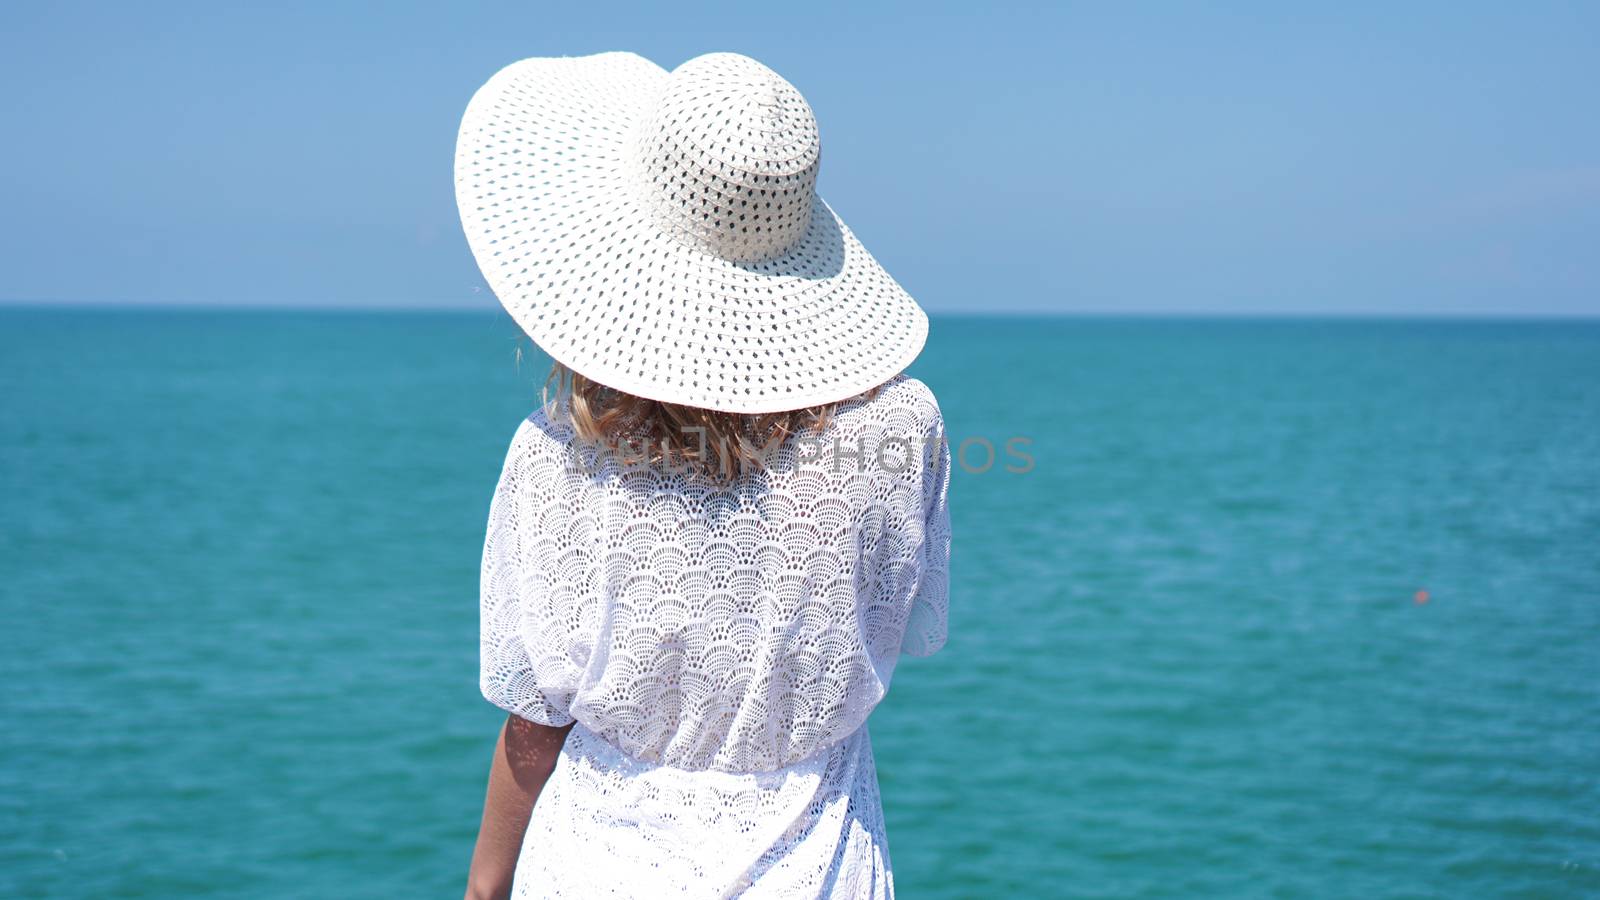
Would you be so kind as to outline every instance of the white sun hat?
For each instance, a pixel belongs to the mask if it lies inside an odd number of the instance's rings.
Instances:
[[[923,310],[879,265],[815,191],[821,145],[813,112],[796,89],[769,68],[741,54],[715,53],[694,58],[670,72],[633,53],[607,53],[584,57],[526,59],[498,71],[471,99],[460,128],[455,159],[456,196],[466,238],[491,289],[527,335],[556,361],[603,385],[647,398],[736,413],[777,412],[841,400],[884,382],[905,368],[924,347],[928,324]]]

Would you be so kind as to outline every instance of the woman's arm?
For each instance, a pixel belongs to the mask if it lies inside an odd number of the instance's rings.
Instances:
[[[571,725],[556,728],[534,723],[509,714],[499,736],[491,765],[481,825],[470,868],[466,900],[501,900],[508,897],[523,838],[534,803],[554,767]]]

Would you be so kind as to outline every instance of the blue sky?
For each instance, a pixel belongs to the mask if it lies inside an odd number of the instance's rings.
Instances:
[[[0,14],[0,57],[6,140],[0,143],[0,300],[34,302],[493,308],[457,228],[450,175],[454,132],[470,93],[500,66],[523,57],[631,49],[670,67],[703,51],[734,50],[758,57],[797,85],[817,111],[824,141],[821,192],[888,268],[932,312],[1471,314],[1600,314],[1600,3],[1095,4],[671,4],[537,3],[325,4],[6,4]]]

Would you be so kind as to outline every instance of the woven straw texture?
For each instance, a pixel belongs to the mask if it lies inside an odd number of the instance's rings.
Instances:
[[[647,398],[739,413],[774,412],[841,400],[886,381],[915,359],[927,338],[927,317],[815,192],[821,144],[812,110],[793,86],[759,62],[734,53],[707,54],[668,71],[630,52],[583,57],[525,59],[498,72],[472,97],[458,135],[456,165],[457,202],[470,247],[492,290],[524,331],[553,358],[599,383]]]

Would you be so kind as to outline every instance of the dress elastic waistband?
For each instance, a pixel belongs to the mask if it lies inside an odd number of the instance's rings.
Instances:
[[[707,780],[737,779],[740,783],[778,781],[798,774],[821,773],[847,763],[863,750],[870,750],[870,737],[865,723],[846,736],[819,748],[810,755],[787,765],[764,770],[736,771],[706,767],[690,767],[639,758],[624,751],[595,730],[578,720],[569,733],[562,751],[564,756],[584,760],[587,764],[621,773],[640,774],[649,771],[669,771]]]

